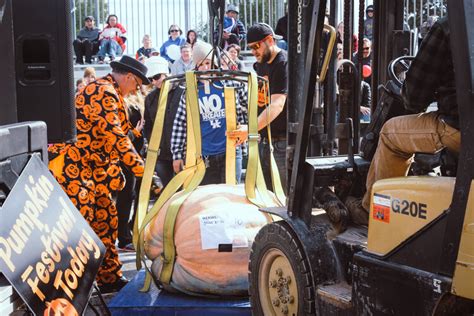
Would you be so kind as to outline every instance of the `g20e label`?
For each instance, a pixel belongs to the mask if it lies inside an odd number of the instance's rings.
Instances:
[[[373,219],[381,222],[390,223],[390,214],[391,212],[403,215],[426,220],[427,218],[427,204],[418,202],[401,199],[394,198],[390,196],[378,193],[374,193],[372,207],[372,215]]]
[[[404,215],[427,220],[427,204],[418,202],[401,199],[391,198],[391,208],[393,212]]]

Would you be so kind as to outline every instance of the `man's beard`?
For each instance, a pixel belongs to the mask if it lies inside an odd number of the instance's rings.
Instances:
[[[264,52],[261,56],[261,60],[260,63],[267,63],[271,58],[271,53],[269,49],[267,48],[269,47],[267,47]]]

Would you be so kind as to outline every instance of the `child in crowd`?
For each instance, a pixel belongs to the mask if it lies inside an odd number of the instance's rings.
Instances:
[[[84,71],[83,77],[84,81],[84,84],[87,85],[92,82],[96,80],[96,73],[95,68],[91,67],[87,67]]]
[[[76,82],[76,89],[75,94],[76,96],[84,89],[85,85],[83,78],[79,78]]]
[[[152,47],[152,40],[150,35],[146,34],[145,34],[142,40],[142,42],[143,46],[137,50],[135,58],[143,62],[145,59],[150,57],[153,55],[159,55],[159,53],[156,49]]]

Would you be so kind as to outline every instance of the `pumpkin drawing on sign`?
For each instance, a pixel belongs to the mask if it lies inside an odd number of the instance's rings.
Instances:
[[[47,307],[44,312],[44,316],[78,316],[78,312],[72,304],[72,303],[67,300],[63,298],[58,298],[54,300],[46,303]]]

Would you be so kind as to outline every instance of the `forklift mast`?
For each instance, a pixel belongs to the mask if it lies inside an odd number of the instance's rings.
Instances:
[[[321,43],[321,37],[326,7],[326,1],[291,1],[289,7],[289,33],[295,36],[289,36],[289,70],[288,109],[288,145],[287,156],[288,166],[292,166],[291,170],[289,190],[288,210],[289,216],[308,216],[308,212],[302,211],[310,207],[312,190],[304,190],[303,186],[305,174],[304,166],[310,138],[310,129],[314,96],[315,98]],[[288,156],[294,157],[292,163]]]
[[[467,208],[469,194],[472,190],[471,186],[474,175],[474,167],[472,163],[472,157],[474,157],[474,144],[472,137],[474,130],[474,111],[472,106],[474,102],[474,22],[472,18],[474,14],[474,5],[472,1],[448,1],[448,16],[450,27],[450,42],[455,73],[461,133],[461,150],[459,154],[458,167],[455,187],[447,221],[442,250],[444,255],[441,261],[441,273],[448,275],[454,275],[454,287],[459,281],[458,270],[468,267],[460,261],[458,256],[463,253],[468,254],[473,251],[466,248],[473,242],[472,232],[468,228],[473,224],[466,223],[464,228],[465,221],[473,218],[474,210]],[[472,269],[470,269],[470,276],[473,277]]]
[[[374,111],[379,97],[378,87],[385,84],[388,80],[387,71],[387,67],[391,61],[400,56],[408,54],[410,46],[409,37],[410,31],[403,29],[404,17],[404,0],[396,0],[390,1],[378,0],[374,0],[374,12],[376,12],[374,19],[372,49],[373,58],[372,65],[372,111]]]

